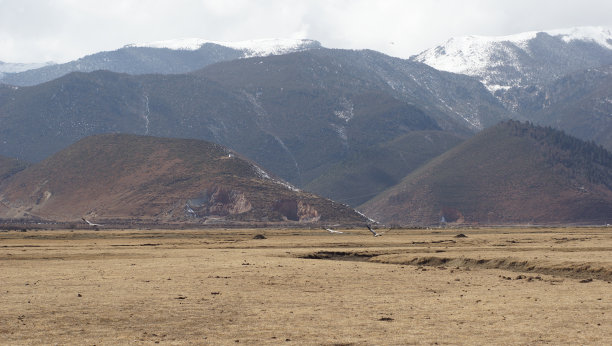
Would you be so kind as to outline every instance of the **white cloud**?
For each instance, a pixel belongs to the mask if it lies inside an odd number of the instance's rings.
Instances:
[[[612,25],[612,3],[608,0],[517,0],[513,1],[455,0],[313,0],[307,1],[287,0],[93,0],[0,0],[0,61],[29,62],[54,60],[61,62],[99,51],[117,49],[128,43],[155,41],[188,37],[196,37],[221,41],[237,41],[261,38],[283,37],[317,39],[325,46],[338,48],[375,49],[395,56],[406,57],[443,42],[451,37],[471,34],[486,35],[506,35],[525,31],[550,29],[584,25]]]

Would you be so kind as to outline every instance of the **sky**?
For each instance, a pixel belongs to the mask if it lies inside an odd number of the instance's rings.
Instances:
[[[352,0],[79,0],[0,0],[0,62],[65,62],[100,51],[114,50],[129,44],[181,38],[200,38],[216,41],[239,41],[267,38],[307,38],[317,40],[326,48],[373,49],[396,57],[405,58],[443,43],[451,37],[470,35],[500,36],[529,31],[537,31],[582,26],[612,26],[612,0]]]

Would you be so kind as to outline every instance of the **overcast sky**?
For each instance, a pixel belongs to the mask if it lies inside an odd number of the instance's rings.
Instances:
[[[394,56],[405,58],[442,43],[452,36],[477,35],[505,35],[527,31],[563,28],[575,26],[612,26],[612,0],[370,0],[98,0],[0,0],[0,62],[40,62],[47,61],[64,62],[103,50],[114,50],[131,43],[140,43],[178,38],[195,37],[218,41],[238,41],[263,38],[307,38],[319,40],[323,46],[332,48],[373,49]]]

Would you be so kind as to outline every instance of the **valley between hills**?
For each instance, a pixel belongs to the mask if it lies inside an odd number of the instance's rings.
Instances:
[[[609,30],[595,26],[486,39],[473,37],[456,39],[409,59],[399,59],[371,50],[330,49],[313,40],[272,41],[275,50],[194,40],[187,48],[175,49],[171,42],[127,46],[114,51],[96,53],[71,63],[50,65],[2,75],[0,89],[0,219],[6,228],[23,223],[81,227],[87,221],[119,227],[191,225],[206,227],[217,225],[363,225],[368,222],[401,227],[512,225],[604,225],[612,223],[612,157],[610,153],[610,69],[612,50],[605,38]]]
[[[320,345],[423,344],[612,344],[612,231],[612,35],[608,28],[588,27],[494,37],[459,37],[405,60],[374,51],[325,48],[316,40],[258,40],[261,46],[192,40],[131,45],[61,64],[10,65],[0,78],[0,344],[316,344]]]

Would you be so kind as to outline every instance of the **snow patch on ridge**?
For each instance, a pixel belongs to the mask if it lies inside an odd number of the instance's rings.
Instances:
[[[348,136],[346,132],[346,128],[347,127],[334,124],[330,124],[333,129],[336,133],[340,139],[344,148],[348,150],[349,145],[348,144]]]
[[[340,105],[343,109],[336,111],[334,111],[334,114],[339,118],[343,120],[348,123],[354,116],[354,107],[353,103],[349,100],[343,97],[340,101]]]
[[[246,57],[253,57],[284,54],[315,48],[319,48],[320,44],[318,41],[306,39],[263,39],[233,42],[215,41],[198,38],[185,38],[181,39],[169,40],[131,44],[124,47],[137,47],[160,48],[165,48],[173,50],[197,50],[205,44],[210,43],[244,51]]]
[[[272,178],[270,175],[257,165],[253,164],[252,167],[254,169],[255,173],[259,178],[270,181],[274,183],[282,186],[290,190],[295,192],[299,192],[300,190],[289,183],[284,181]]]

